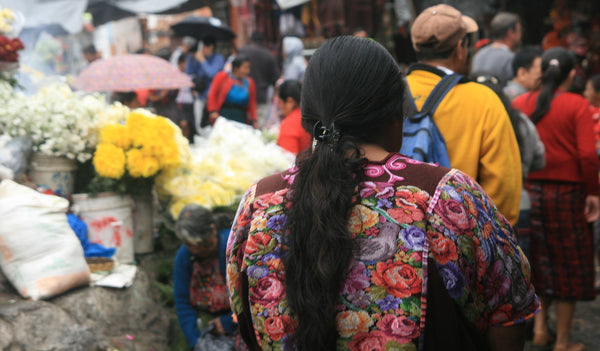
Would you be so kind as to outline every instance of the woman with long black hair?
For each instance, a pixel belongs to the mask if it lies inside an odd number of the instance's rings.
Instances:
[[[576,300],[591,300],[595,298],[593,252],[591,223],[599,217],[598,160],[593,132],[594,126],[588,102],[580,95],[567,92],[575,74],[575,59],[567,49],[557,47],[547,50],[542,57],[542,82],[539,91],[524,94],[513,100],[513,106],[528,115],[535,124],[541,140],[545,144],[546,165],[542,170],[529,173],[526,186],[531,198],[531,257],[534,283],[542,304],[542,312],[535,317],[533,344],[538,345],[551,345],[555,342],[548,330],[546,319],[549,306],[555,300],[557,328],[555,351],[580,351],[585,349],[584,344],[569,344],[569,334]]]
[[[517,350],[523,347],[523,321],[536,313],[538,303],[529,279],[529,265],[516,243],[511,227],[478,184],[462,172],[416,161],[399,154],[403,122],[402,100],[405,84],[397,63],[383,47],[372,40],[349,37],[334,37],[314,53],[306,70],[301,100],[302,124],[315,140],[312,152],[298,161],[297,167],[261,180],[250,188],[242,200],[228,242],[228,285],[232,303],[244,339],[251,350],[377,350],[392,349],[415,350],[421,345],[426,349],[463,350],[467,338],[476,345],[470,349]]]

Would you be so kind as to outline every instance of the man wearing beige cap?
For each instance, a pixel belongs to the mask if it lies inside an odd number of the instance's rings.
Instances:
[[[519,150],[512,126],[506,111],[497,95],[490,89],[480,84],[463,79],[448,92],[435,111],[433,118],[445,141],[451,167],[462,170],[477,180],[490,196],[501,213],[514,225],[518,220],[521,186],[521,166]],[[449,5],[442,4],[428,8],[415,19],[411,29],[411,37],[419,62],[409,68],[407,81],[417,109],[421,109],[425,101],[433,89],[443,76],[454,73],[464,74],[468,73],[469,34],[479,30],[476,22]]]

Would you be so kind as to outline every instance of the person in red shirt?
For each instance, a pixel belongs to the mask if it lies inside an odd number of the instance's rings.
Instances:
[[[596,74],[588,79],[583,95],[588,101],[590,105],[590,108],[594,122],[594,128],[596,144],[597,149],[600,153],[600,74]]]
[[[575,61],[566,48],[556,47],[545,52],[542,57],[542,84],[538,91],[525,93],[513,100],[513,106],[526,114],[534,123],[546,150],[546,167],[539,171],[530,172],[526,186],[531,198],[531,252],[530,261],[532,266],[534,286],[542,304],[542,311],[535,316],[533,344],[547,346],[552,344],[553,339],[549,332],[546,319],[549,306],[554,300],[557,318],[557,331],[554,351],[581,351],[585,349],[584,344],[569,344],[569,334],[576,300],[591,300],[595,299],[593,252],[591,223],[598,219],[600,212],[598,177],[599,161],[596,152],[592,120],[589,104],[582,96],[567,92],[575,74]]]
[[[588,79],[583,94],[590,104],[590,108],[594,124],[594,134],[598,155],[600,158],[600,74],[596,74]],[[597,267],[600,267],[600,220],[597,220],[594,224],[594,250],[596,258],[595,262]],[[600,280],[596,280],[595,285],[596,291],[600,293]],[[600,182],[600,172],[599,174],[599,184]]]
[[[282,83],[279,88],[278,103],[280,110],[285,117],[280,126],[280,130],[277,144],[283,148],[297,155],[301,152],[309,148],[311,141],[311,137],[309,133],[302,128],[301,121],[300,103],[301,87],[300,82],[295,80],[287,80]]]

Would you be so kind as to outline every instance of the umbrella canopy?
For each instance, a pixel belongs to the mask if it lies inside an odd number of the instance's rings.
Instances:
[[[94,61],[77,76],[72,84],[74,88],[87,91],[112,91],[121,92],[132,91],[138,89],[175,89],[194,86],[191,79],[168,62],[158,57],[150,55],[134,54],[122,55]]]
[[[200,39],[209,36],[213,37],[217,40],[221,40],[225,41],[235,38],[235,35],[232,30],[219,19],[214,17],[188,16],[179,22],[171,26],[171,28],[175,33],[175,35],[180,37],[187,36],[191,36]]]

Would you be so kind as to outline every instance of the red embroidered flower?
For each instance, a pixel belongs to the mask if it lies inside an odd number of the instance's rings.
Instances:
[[[421,290],[422,279],[417,274],[412,267],[402,262],[396,262],[389,264],[380,261],[376,266],[376,270],[372,272],[371,280],[376,284],[385,287],[387,292],[398,297],[404,298],[420,292]]]
[[[387,212],[390,216],[400,223],[405,224],[409,224],[415,221],[421,221],[425,217],[423,211],[415,206],[409,205],[403,205],[397,208],[388,209]]]
[[[385,350],[386,338],[385,334],[381,331],[375,330],[369,333],[363,332],[356,335],[347,345],[350,350],[357,351],[381,351]]]
[[[246,254],[252,254],[257,252],[260,250],[264,250],[265,247],[267,247],[272,238],[270,235],[265,234],[261,232],[259,232],[249,236],[246,246]]]
[[[272,316],[267,318],[264,323],[265,331],[273,341],[278,341],[282,339],[286,334],[291,334],[294,330],[296,325],[295,321],[285,314],[281,316]]]
[[[402,189],[397,191],[395,195],[397,196],[396,203],[397,205],[402,206],[402,204],[414,204],[421,209],[424,210],[428,207],[426,206],[429,196],[425,193],[420,191],[416,192],[413,192],[407,189]]]
[[[455,243],[451,240],[441,235],[437,232],[429,231],[427,233],[430,245],[430,250],[433,254],[436,260],[439,264],[444,265],[447,263],[458,259],[457,249]]]
[[[285,295],[285,290],[282,283],[275,274],[270,274],[258,280],[256,286],[250,288],[250,296],[249,298],[251,302],[266,308],[270,308],[277,305]]]

